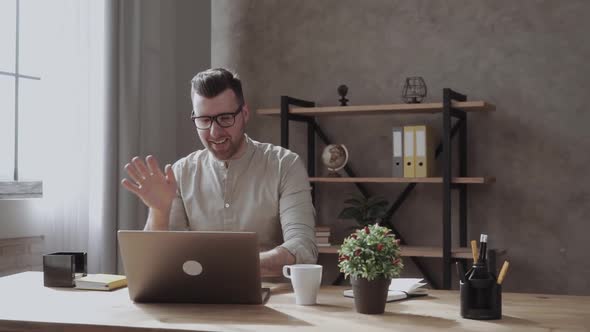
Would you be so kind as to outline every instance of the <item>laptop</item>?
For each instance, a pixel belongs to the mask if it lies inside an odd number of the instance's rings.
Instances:
[[[128,231],[120,230],[117,235],[124,268],[127,277],[130,299],[136,302],[174,302],[220,304],[260,304],[268,298],[269,294],[264,295],[261,288],[259,252],[256,232],[206,232],[184,231]]]

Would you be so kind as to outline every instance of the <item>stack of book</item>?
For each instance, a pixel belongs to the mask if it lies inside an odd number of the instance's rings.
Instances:
[[[326,226],[316,226],[315,231],[316,238],[316,242],[318,247],[328,247],[331,245],[330,242],[330,227]]]

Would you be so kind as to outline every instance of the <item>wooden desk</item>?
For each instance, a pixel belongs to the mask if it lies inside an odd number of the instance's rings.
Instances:
[[[41,330],[78,331],[152,331],[156,330],[241,331],[398,331],[420,330],[523,331],[567,330],[588,331],[590,327],[590,297],[559,296],[509,293],[504,295],[503,319],[495,321],[477,321],[462,319],[459,314],[458,292],[452,291],[430,291],[431,296],[387,304],[386,314],[373,316],[357,314],[354,310],[352,299],[342,297],[343,287],[330,286],[321,289],[318,306],[298,306],[294,304],[294,296],[288,284],[275,285],[273,295],[267,305],[255,306],[175,304],[136,304],[130,301],[126,288],[111,292],[86,291],[43,287],[41,272],[27,272],[19,274],[0,278],[0,331],[37,331]]]

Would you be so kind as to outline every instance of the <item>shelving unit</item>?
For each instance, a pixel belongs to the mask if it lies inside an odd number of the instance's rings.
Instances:
[[[310,182],[329,183],[443,183],[443,177],[412,178],[380,177],[357,177],[353,178],[349,177],[314,177],[309,179]],[[450,180],[452,184],[488,184],[496,182],[494,177],[454,177]]]
[[[401,245],[401,255],[407,257],[420,257],[443,258],[443,253],[441,247],[425,246],[415,246]],[[458,259],[467,259],[472,258],[472,254],[470,248],[451,248],[451,257]],[[336,254],[340,246],[331,246],[329,247],[319,247],[319,252],[326,254]]]
[[[308,171],[312,188],[318,183],[353,183],[365,197],[370,196],[363,183],[406,183],[405,187],[390,208],[383,222],[394,231],[403,246],[402,252],[404,256],[410,257],[427,280],[433,287],[437,288],[433,278],[416,257],[442,257],[442,286],[438,288],[451,289],[451,264],[458,259],[464,263],[472,256],[467,245],[467,185],[495,183],[495,177],[467,177],[467,113],[478,113],[495,111],[495,105],[482,101],[467,101],[467,97],[446,87],[443,91],[443,101],[434,103],[315,107],[315,103],[286,96],[281,96],[281,109],[261,109],[256,112],[260,115],[279,116],[281,123],[281,146],[289,148],[289,121],[307,122],[308,143],[307,150]],[[314,119],[319,116],[337,116],[423,114],[442,113],[442,139],[434,154],[442,159],[442,176],[425,178],[358,177],[348,164],[344,169],[349,177],[315,177],[315,141],[316,135],[327,145],[332,142],[325,134]],[[391,221],[392,217],[418,183],[429,184],[442,184],[443,198],[442,231],[442,247],[409,246]],[[451,248],[451,190],[459,190],[459,248]],[[458,176],[451,176],[451,139],[458,135],[459,151],[458,155],[459,167]],[[337,253],[338,246],[320,248],[320,253],[333,254]],[[489,250],[490,266],[495,267],[495,250]],[[312,191],[312,196],[315,202],[315,195]],[[457,119],[453,124],[452,118]]]
[[[312,116],[330,116],[339,115],[343,116],[360,115],[408,114],[419,114],[423,113],[427,114],[443,112],[443,103],[438,103],[402,104],[371,105],[345,106],[314,107],[308,108],[309,107],[290,108],[289,114]],[[481,112],[494,111],[496,106],[482,101],[457,102],[453,101],[450,107],[467,112]],[[268,109],[259,109],[256,114],[263,115],[281,115],[280,109],[274,108]]]

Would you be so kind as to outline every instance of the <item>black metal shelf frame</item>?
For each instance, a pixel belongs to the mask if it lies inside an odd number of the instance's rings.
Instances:
[[[454,261],[458,260],[465,264],[465,259],[453,259],[451,255],[452,233],[451,214],[452,210],[451,197],[452,190],[459,190],[459,237],[460,247],[467,247],[467,184],[451,184],[452,172],[452,138],[458,135],[459,150],[458,155],[460,177],[467,176],[467,129],[466,112],[452,106],[452,100],[459,101],[467,101],[467,96],[444,87],[443,92],[443,106],[442,117],[443,127],[441,143],[437,146],[435,154],[436,159],[442,155],[443,199],[443,213],[442,218],[443,228],[442,241],[443,245],[442,270],[442,287],[438,287],[422,262],[416,257],[410,257],[430,285],[434,288],[451,289],[451,268]],[[294,98],[287,96],[281,96],[280,122],[281,126],[281,147],[289,148],[289,121],[307,122],[307,155],[308,173],[310,177],[315,177],[315,134],[319,137],[324,144],[328,145],[332,142],[322,130],[315,120],[315,116],[306,116],[289,113],[289,106],[306,107],[316,107],[314,102]],[[416,183],[409,183],[398,196],[388,211],[382,223],[386,224],[396,235],[400,240],[401,244],[407,244],[403,236],[393,225],[392,217],[416,186]],[[371,194],[362,183],[354,183],[363,196],[367,197]],[[349,163],[343,169],[351,177],[355,177],[356,175]],[[495,252],[490,249],[490,266],[495,267]],[[315,183],[311,183],[312,189],[312,199],[315,206]],[[340,282],[343,278],[342,273],[335,284]],[[456,118],[454,125],[452,118]]]

